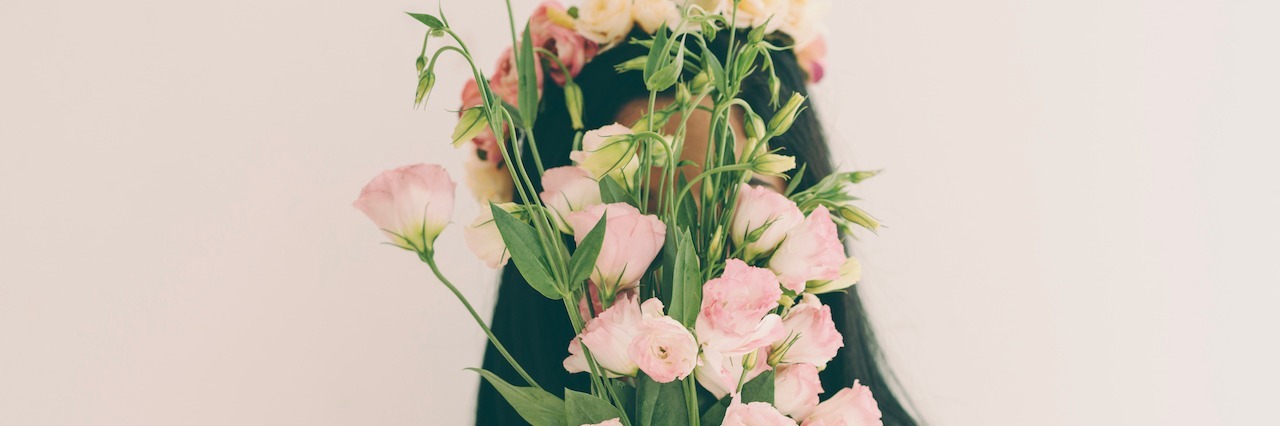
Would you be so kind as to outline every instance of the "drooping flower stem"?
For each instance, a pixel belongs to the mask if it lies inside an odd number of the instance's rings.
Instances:
[[[519,364],[496,337],[486,323],[479,315],[463,294],[449,281],[439,269],[431,254],[423,255],[423,261],[427,263],[435,275],[456,297],[464,306],[476,322],[486,334],[489,340],[521,377],[531,386],[542,389],[537,383]]]

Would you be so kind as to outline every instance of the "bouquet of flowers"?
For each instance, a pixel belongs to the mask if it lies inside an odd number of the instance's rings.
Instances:
[[[544,297],[562,301],[577,337],[565,343],[565,369],[590,376],[590,389],[544,389],[516,362],[454,284],[436,266],[434,240],[452,220],[456,184],[441,166],[420,164],[388,170],[369,182],[355,203],[396,246],[416,253],[467,309],[524,383],[511,383],[477,368],[527,422],[536,425],[880,425],[880,413],[868,388],[855,383],[820,402],[819,373],[844,344],[828,308],[814,295],[845,290],[860,280],[859,261],[846,255],[842,239],[854,226],[875,230],[879,223],[855,205],[848,189],[875,172],[837,173],[802,191],[792,182],[784,191],[749,185],[753,176],[791,177],[797,161],[769,145],[805,111],[806,98],[797,94],[780,100],[771,55],[786,49],[821,48],[816,21],[823,3],[816,0],[588,0],[568,10],[553,0],[543,3],[519,33],[511,16],[512,45],[488,79],[444,14],[409,14],[428,27],[418,67],[417,103],[425,102],[434,86],[438,57],[449,52],[467,60],[474,80],[467,85],[452,143],[475,151],[468,168],[473,190],[489,205],[463,231],[469,248],[492,268],[512,262],[526,281]],[[580,69],[598,53],[628,43],[643,46],[648,52],[618,66],[618,73],[640,73],[650,95],[647,109],[638,121],[584,130],[582,89],[573,81]],[[545,90],[562,90],[575,135],[570,156],[574,165],[544,169],[534,131]],[[767,121],[738,97],[743,80],[752,73],[769,73],[775,111]],[[686,123],[694,110],[711,114],[705,159],[700,165],[680,158],[689,139]],[[717,37],[731,37],[726,55],[713,54],[708,45]],[[808,62],[811,78],[821,77],[820,61]],[[675,99],[661,108],[654,102],[660,95]],[[427,55],[437,38],[448,42]],[[741,134],[730,124],[739,119]]]

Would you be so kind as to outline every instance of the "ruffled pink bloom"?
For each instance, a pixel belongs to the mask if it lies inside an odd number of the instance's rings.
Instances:
[[[364,187],[354,206],[371,219],[393,244],[403,248],[420,252],[429,251],[438,235],[450,221],[453,210],[456,185],[445,170],[440,165],[416,164],[382,172]]]
[[[740,396],[734,396],[722,422],[722,426],[796,426],[796,422],[784,415],[776,408],[765,402],[753,402],[745,404],[741,402]]]
[[[530,19],[530,31],[535,46],[541,47],[555,54],[568,71],[569,77],[576,77],[586,63],[592,60],[598,52],[598,44],[583,37],[575,30],[565,26],[561,20],[569,17],[568,13],[558,1],[546,0],[537,8]],[[559,85],[563,86],[566,80],[564,72],[555,61],[550,61],[550,76]]]
[[[492,164],[496,167],[502,164],[503,160],[501,152],[497,145],[497,139],[491,128],[487,127],[473,138],[472,142],[475,146],[479,157]],[[459,112],[459,116],[466,110],[483,104],[483,97],[475,80],[471,79],[463,87],[462,96],[462,103]]]
[[[590,371],[588,364],[578,343],[585,345],[591,352],[600,367],[606,370],[610,377],[634,376],[639,367],[629,354],[630,347],[640,332],[640,324],[644,318],[637,298],[629,295],[618,297],[612,306],[587,323],[580,335],[570,342],[569,350],[570,356],[564,360],[564,367],[571,373]]]
[[[744,355],[728,356],[711,348],[704,347],[700,357],[701,361],[695,371],[695,376],[698,382],[718,399],[737,392],[739,385],[747,383],[764,372],[771,369],[767,362],[767,348]],[[743,376],[746,361],[753,361],[752,368]]]
[[[825,61],[827,54],[827,46],[824,36],[819,36],[799,50],[796,54],[798,63],[809,75],[809,81],[812,83],[817,83],[821,81],[825,74]]]
[[[607,299],[612,295],[636,286],[662,247],[666,233],[666,225],[654,215],[645,215],[633,206],[623,203],[594,205],[582,211],[570,213],[566,219],[568,224],[574,231],[575,240],[580,243],[607,212],[608,216],[603,243],[590,277],[601,289]]]
[[[810,364],[779,365],[775,371],[775,404],[779,411],[794,418],[804,418],[819,402],[819,394],[823,392],[821,385],[817,368]]]
[[[585,426],[623,426],[619,418],[615,418],[613,419],[607,420],[603,422],[589,425],[582,425]]]
[[[563,166],[546,170],[542,177],[543,191],[540,196],[545,205],[552,211],[554,220],[559,228],[566,233],[573,233],[573,229],[568,225],[567,220],[568,215],[602,203],[600,191],[598,182],[592,178],[586,170],[575,166]]]
[[[721,276],[703,284],[703,298],[696,324],[698,336],[704,345],[720,353],[730,356],[745,354],[783,338],[785,334],[780,316],[769,312],[777,307],[782,294],[776,276],[767,269],[752,267],[737,259],[729,259]]]
[[[783,241],[787,231],[804,221],[804,216],[795,203],[780,193],[766,187],[740,184],[737,203],[731,226],[731,236],[735,244],[745,248],[744,258],[751,259],[771,252]],[[748,242],[750,234],[758,234],[754,241]]]
[[[653,380],[660,383],[668,383],[678,379],[683,379],[692,373],[697,363],[699,350],[697,340],[681,323],[663,314],[663,305],[659,299],[651,298],[643,303],[641,308],[644,318],[639,325],[639,332],[630,345],[629,354],[632,360]]]
[[[819,404],[804,420],[802,425],[807,426],[882,426],[881,412],[869,388],[860,385],[856,380],[853,387],[843,389],[829,399]]]
[[[786,352],[780,358],[780,363],[806,363],[822,368],[835,356],[840,348],[844,346],[842,335],[838,332],[832,319],[830,307],[822,304],[815,295],[805,294],[799,304],[792,307],[782,321],[786,330],[786,337],[774,343],[772,350],[776,352],[785,348]]]
[[[787,232],[786,236],[769,261],[769,268],[776,272],[782,285],[798,293],[804,291],[808,280],[832,280],[840,277],[840,268],[846,259],[843,246],[840,241],[837,229],[826,207],[820,206],[798,225]]]
[[[511,48],[507,48],[498,61],[494,75],[490,79],[490,89],[505,102],[515,106],[519,105],[519,74],[515,60],[514,52]],[[536,84],[540,98],[543,86],[543,74],[541,66],[535,66],[536,74]]]

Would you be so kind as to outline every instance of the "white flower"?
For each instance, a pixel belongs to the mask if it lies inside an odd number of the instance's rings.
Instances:
[[[502,203],[513,201],[514,184],[509,173],[504,167],[491,162],[479,159],[473,152],[468,154],[464,164],[466,175],[466,183],[472,194],[482,204],[486,202]]]
[[[579,17],[577,23],[577,29],[583,37],[605,46],[612,45],[624,39],[633,27],[632,0],[584,0],[579,9]]]
[[[778,30],[786,19],[789,13],[790,0],[741,0],[737,7],[736,20],[736,26],[743,28],[764,26],[767,34]],[[733,13],[731,5],[723,12],[727,19],[733,19]]]
[[[797,51],[805,47],[826,30],[822,22],[829,10],[829,0],[792,0],[788,12],[779,29],[791,36],[794,41],[794,46]]]
[[[681,12],[674,0],[635,0],[632,8],[632,12],[635,22],[647,33],[655,33],[664,23],[668,25],[675,25],[681,18]]]
[[[485,205],[481,207],[480,213],[474,221],[463,229],[463,236],[468,248],[490,268],[497,268],[505,264],[509,258],[509,252],[497,226],[490,205]],[[497,205],[510,213],[518,206],[512,202]]]

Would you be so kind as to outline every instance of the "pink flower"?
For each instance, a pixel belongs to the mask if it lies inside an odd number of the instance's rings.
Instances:
[[[781,354],[777,361],[785,364],[792,363],[806,363],[822,368],[835,356],[840,348],[844,346],[842,335],[838,332],[832,319],[830,307],[822,304],[815,295],[805,294],[799,304],[793,306],[783,319],[783,323],[786,330],[786,337],[774,343],[771,352],[776,355]]]
[[[725,416],[721,424],[725,426],[795,426],[796,422],[782,414],[778,409],[765,402],[754,402],[743,404],[740,397],[735,395],[726,411]]]
[[[588,425],[582,425],[585,426],[622,426],[624,425],[620,422],[620,418],[614,418],[600,423]]]
[[[394,245],[425,254],[431,252],[434,240],[449,222],[453,211],[455,184],[444,169],[438,165],[416,164],[382,172],[364,187],[354,206],[368,216],[387,236]]]
[[[882,426],[881,414],[869,388],[860,385],[856,380],[853,387],[843,389],[829,399],[819,404],[804,420],[802,424],[806,426]]]
[[[769,261],[769,268],[776,272],[782,285],[795,292],[803,292],[808,280],[832,280],[840,277],[840,266],[845,262],[844,248],[840,241],[836,227],[826,207],[820,206],[798,225],[787,232],[786,236]]]
[[[490,268],[497,268],[505,264],[509,258],[509,252],[505,243],[500,234],[489,205],[485,204],[481,207],[479,215],[472,223],[463,229],[463,235],[468,248]],[[507,203],[503,208],[509,211],[516,206],[512,203]]]
[[[573,29],[573,19],[559,2],[554,0],[548,0],[543,2],[530,18],[530,30],[534,45],[554,53],[567,70],[570,77],[576,77],[586,63],[593,59],[598,51],[598,44],[585,38]],[[550,77],[558,84],[563,86],[566,80],[564,72],[555,61],[550,61]]]
[[[594,205],[582,211],[570,213],[566,221],[574,231],[575,240],[580,243],[606,213],[608,217],[602,246],[590,279],[597,284],[607,300],[619,292],[636,286],[662,247],[666,232],[666,225],[654,215],[643,215],[633,206],[623,203]]]
[[[512,48],[507,48],[498,61],[494,75],[490,79],[490,87],[493,92],[506,102],[514,106],[519,106],[519,93],[518,70]],[[543,85],[543,74],[541,66],[535,66],[536,72],[536,84],[540,98]]]
[[[629,181],[628,177],[634,174],[640,165],[633,144],[624,137],[634,134],[631,128],[615,123],[604,127],[586,132],[583,138],[581,151],[574,151],[569,154],[575,164],[588,171],[592,177],[598,180],[607,175],[615,175],[623,181]]]
[[[644,318],[639,325],[639,331],[629,348],[629,357],[651,378],[658,383],[667,383],[679,379],[683,379],[692,373],[697,363],[699,350],[697,340],[681,323],[663,314],[663,305],[659,299],[652,298],[644,302],[641,308]]]
[[[799,64],[809,75],[809,81],[812,83],[817,83],[821,81],[825,74],[825,61],[827,54],[827,46],[824,36],[819,35],[805,46],[796,52],[797,60]]]
[[[696,324],[697,333],[704,345],[729,356],[746,354],[786,336],[779,316],[770,312],[777,307],[782,294],[776,277],[769,270],[753,267],[738,259],[729,259],[721,276],[703,284],[703,298]]]
[[[569,226],[566,220],[568,215],[602,203],[600,191],[598,182],[591,178],[586,170],[573,166],[564,166],[546,170],[542,178],[543,191],[540,196],[545,205],[552,211],[554,220],[559,228],[566,233],[573,233],[573,228]]]
[[[804,221],[804,216],[795,203],[783,195],[769,188],[740,184],[737,203],[731,226],[731,235],[735,244],[745,248],[744,258],[753,260],[758,256],[772,252],[783,241],[787,231]],[[748,243],[749,237],[757,237]]]
[[[771,368],[766,361],[767,353],[767,348],[743,355],[728,356],[711,348],[704,347],[700,364],[695,370],[695,376],[698,382],[718,399],[730,394],[736,394],[740,384],[745,384]],[[746,366],[749,364],[752,368],[747,371]],[[746,370],[746,376],[742,374]]]
[[[478,157],[492,164],[496,167],[500,167],[503,160],[501,152],[497,145],[497,139],[491,128],[487,127],[473,138],[472,142],[475,146],[477,151]],[[462,102],[459,112],[459,116],[466,110],[483,104],[483,97],[475,80],[471,78],[464,86],[462,94]]]
[[[804,418],[819,402],[819,394],[823,392],[821,385],[817,368],[810,364],[790,364],[788,365],[780,365],[775,371],[775,404],[779,411],[794,418]]]
[[[627,376],[634,376],[639,368],[629,353],[632,343],[640,332],[640,324],[644,317],[636,296],[625,295],[618,298],[612,306],[587,323],[581,334],[569,343],[570,356],[564,361],[565,368],[570,372],[589,372],[588,364],[583,356],[579,342],[587,347],[600,367],[606,370],[610,377]]]

